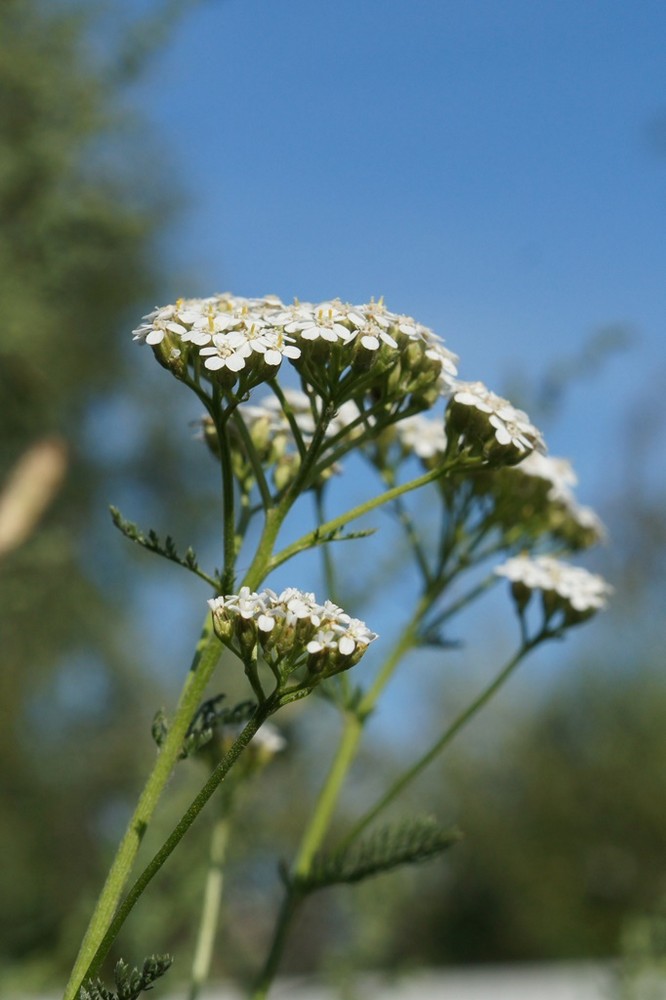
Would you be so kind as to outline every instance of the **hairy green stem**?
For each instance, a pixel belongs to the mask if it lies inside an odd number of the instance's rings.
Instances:
[[[314,531],[308,533],[272,557],[270,564],[271,570],[282,564],[295,555],[310,548],[319,543],[323,536],[329,535],[334,532],[375,509],[409,492],[440,478],[448,472],[453,465],[443,465],[438,468],[430,471],[417,478],[388,490],[353,508],[345,513],[321,525]]]
[[[96,974],[125,921],[150,882],[162,867],[257,731],[272,712],[275,706],[271,698],[267,700],[263,705],[259,706],[227,753],[212,773],[162,846],[141,873],[118,908],[87,969],[84,978],[92,977]]]
[[[227,428],[227,423],[232,411],[228,411],[220,420],[215,413],[214,419],[218,438],[222,476],[223,514],[223,543],[224,563],[221,578],[221,585],[222,593],[228,593],[233,587],[235,572],[236,551],[234,482]]]
[[[322,567],[327,598],[337,604],[337,597],[338,599],[335,568],[331,552],[329,546],[323,546],[321,550],[322,556]],[[325,519],[324,494],[323,485],[315,488],[314,493],[315,511],[318,523],[323,523]]]
[[[518,652],[514,655],[490,683],[457,717],[454,721],[426,752],[409,768],[401,776],[377,802],[360,819],[341,843],[341,850],[351,844],[384,809],[447,747],[462,728],[467,725],[503,686],[522,660],[538,641],[536,640],[522,645]]]
[[[257,486],[261,497],[262,505],[265,511],[269,510],[273,503],[270,491],[258,453],[244,420],[241,411],[237,410],[234,414],[234,424],[240,437],[253,471]]]
[[[293,876],[302,878],[309,874],[315,854],[319,850],[327,832],[349,770],[356,756],[366,722],[379,697],[406,653],[415,643],[420,618],[429,605],[429,599],[424,597],[413,620],[405,628],[400,638],[356,710],[346,712],[344,725],[337,750],[300,843],[292,869]],[[274,934],[266,961],[258,977],[256,986],[251,995],[252,1000],[263,1000],[267,995],[281,959],[291,923],[303,896],[297,882],[293,880],[287,887],[275,927]]]
[[[320,791],[314,811],[304,832],[292,870],[295,877],[304,876],[309,873],[314,855],[320,847],[327,831],[349,769],[356,755],[363,728],[363,722],[356,713],[347,713],[343,730],[337,750],[329,771]]]
[[[220,656],[221,644],[213,633],[211,619],[208,615],[166,739],[161,747],[152,771],[147,780],[119,847],[90,921],[64,994],[64,1000],[74,1000],[95,954],[111,923],[147,827],[161,795],[181,752],[185,735],[200,702],[203,692]]]

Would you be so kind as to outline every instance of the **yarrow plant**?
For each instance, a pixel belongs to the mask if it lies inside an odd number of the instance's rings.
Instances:
[[[296,912],[306,896],[327,885],[352,882],[436,856],[456,843],[458,832],[421,817],[391,827],[373,825],[382,812],[479,712],[531,651],[603,609],[611,590],[601,578],[561,558],[602,541],[605,532],[597,516],[574,499],[575,476],[567,460],[547,456],[543,438],[527,415],[477,381],[458,381],[457,358],[432,331],[410,317],[391,312],[381,299],[356,306],[337,300],[286,305],[275,296],[243,298],[226,293],[155,308],[134,331],[134,340],[150,348],[159,364],[197,396],[204,411],[201,436],[221,469],[222,569],[203,570],[192,548],[180,555],[172,539],[143,532],[112,508],[114,522],[130,540],[183,566],[211,588],[201,603],[205,621],[177,704],[169,716],[159,711],[152,725],[159,752],[118,850],[88,927],[64,995],[65,1000],[134,997],[168,969],[168,956],[154,956],[133,972],[122,962],[115,969],[117,994],[104,987],[98,976],[124,921],[212,796],[217,808],[199,932],[194,946],[190,1000],[199,996],[210,967],[222,894],[222,873],[237,787],[254,777],[284,745],[270,718],[318,691],[341,713],[341,737],[289,871],[282,871],[284,894],[270,947],[250,992],[253,1000],[268,996]],[[482,692],[427,746],[417,747],[414,759],[336,844],[330,842],[329,828],[368,719],[397,668],[410,651],[430,645],[448,648],[444,632],[453,617],[503,580],[508,582],[519,625],[518,647]],[[384,641],[363,621],[337,605],[334,543],[360,546],[371,531],[352,528],[358,519],[384,506],[395,513],[420,580],[410,606],[404,595],[402,632]],[[144,831],[179,759],[197,755],[208,773],[183,816],[152,859],[130,880]],[[322,597],[294,585],[278,593],[265,584],[273,571],[313,548],[321,551],[327,593]],[[364,460],[378,487],[366,502],[329,516],[330,483],[343,481],[350,452]],[[247,700],[230,707],[223,693],[205,700],[204,694],[222,659],[228,671],[236,661],[247,678]],[[318,525],[285,545],[282,530],[308,496],[314,499]],[[415,517],[410,495],[429,489],[431,518]],[[383,646],[383,661],[371,668],[361,663],[369,649]],[[248,558],[247,537],[259,539]],[[301,584],[299,564],[294,562],[294,583]]]

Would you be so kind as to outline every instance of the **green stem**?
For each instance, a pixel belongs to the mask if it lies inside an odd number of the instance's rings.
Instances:
[[[356,839],[367,827],[404,789],[436,757],[448,746],[461,729],[475,717],[505,683],[521,661],[540,640],[537,638],[522,645],[518,652],[514,655],[486,688],[459,715],[427,752],[420,757],[363,816],[355,825],[339,847],[343,849]]]
[[[231,463],[231,456],[226,425],[229,413],[226,418],[216,423],[220,452],[222,475],[223,509],[223,540],[224,564],[221,579],[221,587],[222,593],[228,593],[232,590],[235,573],[236,550],[234,481]]]
[[[254,590],[258,587],[267,574],[271,566],[273,548],[281,526],[288,511],[285,507],[283,498],[281,503],[267,512],[263,529],[252,563],[243,580],[242,585]]]
[[[316,530],[305,535],[281,551],[270,560],[270,566],[271,570],[282,564],[295,555],[314,546],[325,536],[404,494],[436,480],[449,472],[454,464],[446,464],[406,483],[397,486],[353,508],[349,511],[319,526]]]
[[[188,1000],[197,1000],[209,976],[215,937],[218,924],[224,877],[224,866],[231,825],[227,814],[217,818],[212,831],[208,870],[206,880],[202,910],[191,974],[191,982]],[[224,805],[229,805],[225,800]]]
[[[309,873],[313,857],[322,844],[348,772],[355,757],[365,724],[383,691],[404,656],[414,644],[420,619],[427,608],[427,599],[423,598],[413,619],[405,628],[401,636],[370,687],[355,710],[345,714],[345,722],[339,745],[330,769],[322,787],[311,818],[302,838],[293,869],[295,876],[305,876]]]
[[[141,873],[118,908],[82,979],[95,976],[124,923],[138,900],[154,877],[167,860],[249,742],[274,709],[274,702],[269,698],[263,705],[258,707],[230,749],[212,773],[162,846]]]
[[[304,896],[292,886],[286,891],[276,923],[276,929],[266,961],[251,992],[251,1000],[264,1000],[268,995],[270,988],[279,966],[293,918]]]
[[[499,579],[496,574],[491,573],[450,605],[439,613],[427,624],[427,628],[431,630],[441,627],[444,623],[460,611],[464,607],[480,596],[497,583]]]
[[[277,380],[273,379],[268,383],[279,402],[285,416],[289,424],[301,461],[305,457],[307,449],[305,444],[293,410]]]
[[[273,555],[273,549],[282,524],[299,495],[304,482],[317,455],[325,434],[328,418],[324,415],[316,427],[306,455],[302,462],[296,477],[276,506],[267,511],[263,530],[251,565],[242,584],[254,590],[276,565]]]
[[[325,590],[328,599],[337,604],[337,589],[335,567],[330,548],[326,545],[321,548]],[[315,508],[317,523],[323,523],[325,519],[324,497],[323,496],[324,490],[322,484],[315,488],[314,492]]]
[[[343,732],[334,758],[327,776],[320,791],[312,816],[304,832],[293,867],[293,874],[298,877],[309,873],[313,857],[319,848],[327,831],[349,769],[355,757],[362,733],[363,721],[356,713],[346,713]]]
[[[354,712],[346,711],[343,730],[336,753],[321,789],[310,820],[304,832],[292,869],[295,878],[306,876],[310,871],[313,859],[320,847],[327,832],[349,770],[355,758],[366,722],[377,700],[406,652],[413,646],[418,628],[415,623],[428,607],[428,599],[424,597],[413,621],[407,626],[358,708]],[[298,882],[292,880],[286,890],[268,955],[251,996],[251,1000],[264,1000],[279,966],[294,915],[304,895],[297,887]]]
[[[248,430],[240,410],[236,410],[234,414],[234,423],[240,437],[248,458],[250,462],[261,498],[263,508],[266,512],[273,504],[272,498],[260,459],[251,436]]]
[[[167,736],[161,748],[152,771],[148,778],[115,857],[87,929],[64,994],[64,1000],[74,1000],[96,952],[110,925],[147,827],[162,792],[180,755],[185,735],[202,697],[203,692],[218,661],[221,647],[218,639],[212,632],[212,623],[209,615],[205,624]]]

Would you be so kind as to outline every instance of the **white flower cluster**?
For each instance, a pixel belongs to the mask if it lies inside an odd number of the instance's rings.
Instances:
[[[271,322],[271,316],[283,306],[279,299],[269,296],[262,299],[247,299],[223,294],[203,299],[180,299],[174,305],[158,308],[143,318],[142,324],[133,331],[134,339],[154,347],[169,341],[179,356],[184,345],[193,345],[204,360],[204,367],[211,372],[227,369],[230,373],[238,373],[250,366],[255,356],[274,369],[279,367],[284,357],[294,360],[300,357],[300,350],[281,325]]]
[[[364,655],[368,645],[378,637],[361,621],[351,617],[329,600],[319,605],[314,594],[287,587],[280,595],[268,588],[257,594],[244,586],[237,595],[226,595],[209,600],[215,629],[218,637],[242,657],[250,654],[258,644],[265,656],[276,664],[286,659],[292,667],[294,662],[305,658],[308,671],[312,674],[326,677],[352,666]]]
[[[354,306],[337,299],[317,304],[297,303],[276,318],[277,322],[284,323],[284,331],[306,341],[324,340],[333,343],[350,344],[357,341],[366,351],[375,352],[385,345],[394,350],[398,349],[400,339],[424,344],[426,357],[441,364],[442,387],[449,384],[457,372],[457,357],[445,348],[440,338],[431,330],[410,317],[394,313],[385,308],[382,300]]]
[[[568,623],[583,619],[604,608],[612,589],[603,578],[580,567],[573,566],[551,556],[530,557],[526,555],[521,555],[507,560],[495,570],[497,575],[507,578],[513,584],[514,596],[520,606],[524,606],[531,592],[540,591],[544,598],[544,604],[548,613],[562,610]]]
[[[202,299],[180,299],[175,304],[154,309],[133,332],[135,340],[152,346],[164,364],[175,369],[186,354],[190,362],[198,353],[207,372],[224,372],[236,376],[261,364],[277,370],[284,357],[294,362],[315,350],[317,342],[343,349],[343,364],[352,364],[359,351],[370,357],[383,349],[399,354],[406,366],[429,367],[434,373],[429,379],[442,392],[448,391],[456,374],[456,356],[447,350],[434,332],[409,317],[389,312],[380,301],[354,306],[334,300],[317,304],[297,302],[288,307],[275,296],[248,299],[225,293]],[[416,346],[416,357],[409,354],[410,344]]]
[[[510,402],[492,392],[481,381],[467,382],[457,381],[454,387],[446,412],[447,429],[450,438],[458,438],[460,446],[479,449],[488,458],[500,458],[507,464],[520,461],[535,449],[544,450],[545,446],[541,435],[523,411],[515,408]]]

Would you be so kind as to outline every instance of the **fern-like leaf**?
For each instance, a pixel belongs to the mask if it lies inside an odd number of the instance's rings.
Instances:
[[[444,829],[431,817],[419,817],[398,824],[381,827],[363,841],[335,851],[319,853],[314,859],[311,870],[307,876],[297,878],[296,883],[302,891],[309,892],[336,884],[351,884],[407,864],[419,863],[434,858],[458,842],[462,835],[457,829]]]
[[[313,545],[319,545],[334,542],[347,541],[366,538],[374,534],[377,529],[360,529],[356,531],[344,532],[344,526],[331,531],[322,533],[317,528],[313,533]]]
[[[186,733],[179,758],[184,759],[193,755],[207,745],[224,726],[240,726],[245,724],[256,711],[256,702],[247,700],[230,707],[222,707],[226,694],[219,694],[203,702],[198,708]],[[168,721],[163,709],[159,709],[154,717],[151,728],[152,737],[160,749],[169,731]]]
[[[78,1000],[136,1000],[142,992],[152,989],[155,981],[165,974],[171,966],[173,959],[168,955],[154,955],[145,959],[140,970],[136,968],[130,969],[127,963],[121,959],[117,962],[114,972],[115,992],[106,989],[99,979],[91,981],[80,987]]]
[[[219,573],[212,576],[203,571],[199,566],[196,555],[192,547],[188,547],[184,555],[180,555],[172,537],[167,535],[162,543],[156,532],[152,528],[146,534],[135,524],[123,518],[117,507],[110,506],[112,521],[125,537],[146,549],[182,566],[202,579],[216,589],[220,589]]]

